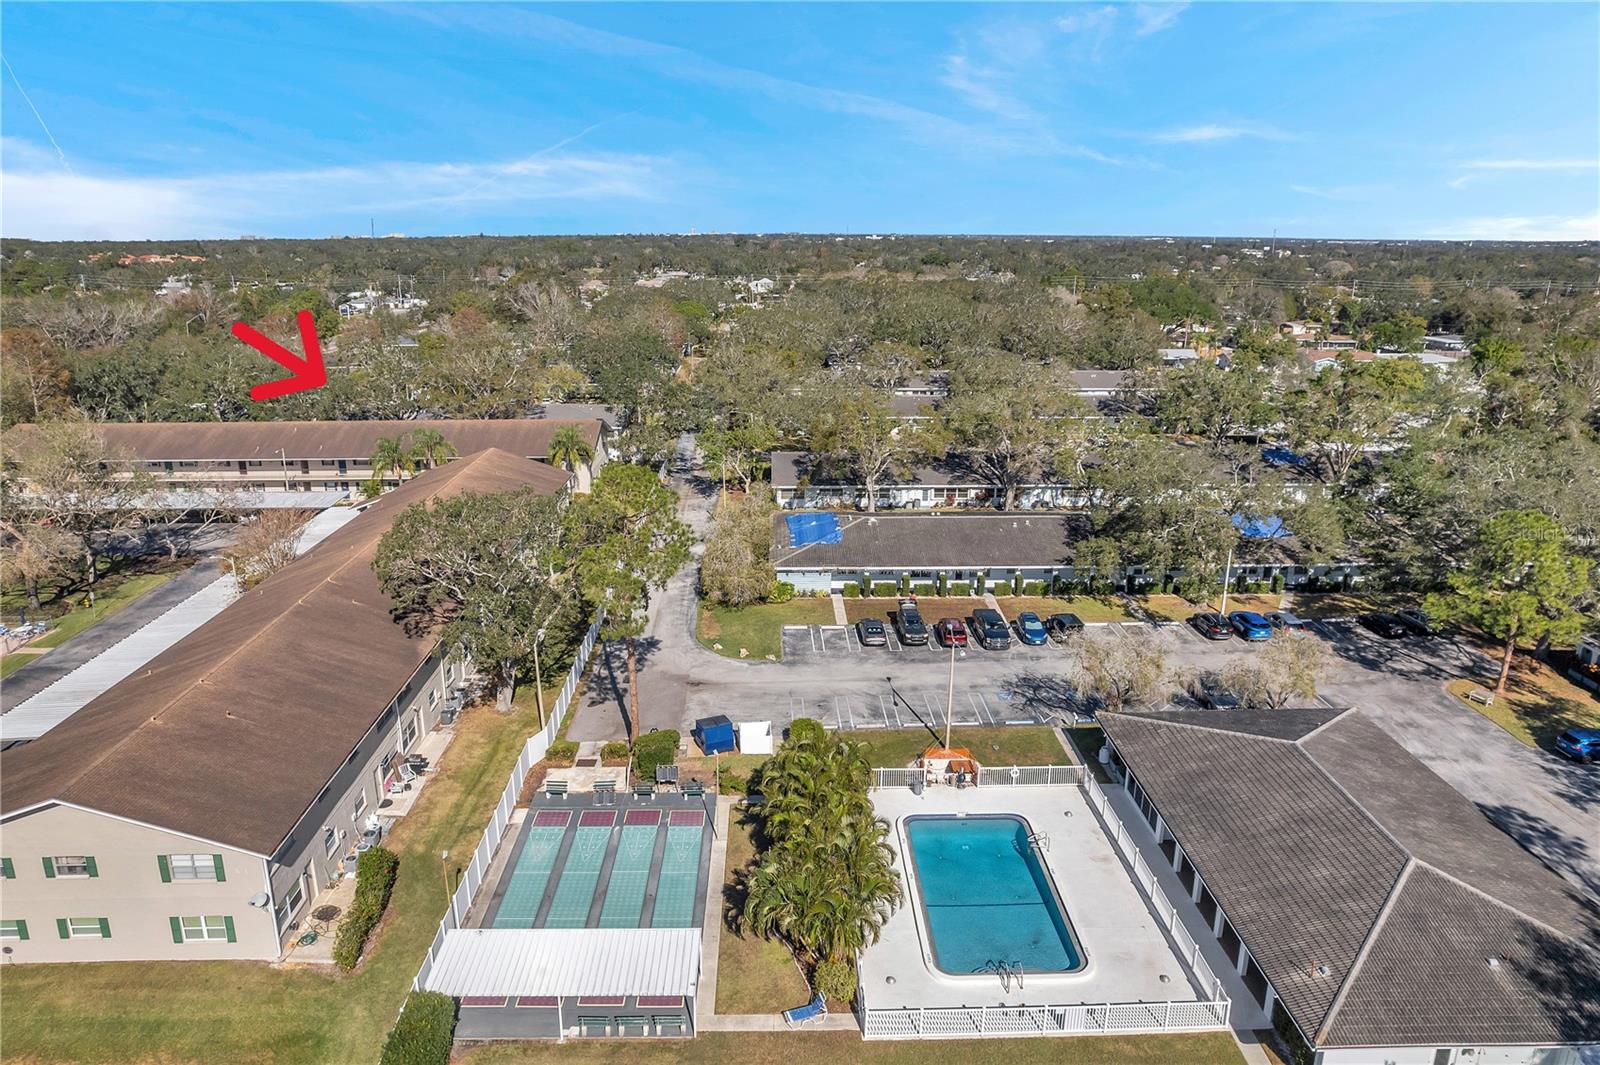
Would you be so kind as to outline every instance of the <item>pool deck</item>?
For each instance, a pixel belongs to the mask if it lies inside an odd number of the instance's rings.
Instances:
[[[1079,787],[931,788],[920,797],[903,788],[872,791],[874,807],[893,825],[889,839],[905,882],[906,900],[885,925],[879,942],[866,950],[860,963],[860,982],[868,1006],[875,1009],[996,1005],[1056,1005],[1086,1003],[1195,1000],[1203,997],[1125,867]],[[1007,992],[997,976],[952,977],[934,971],[917,912],[916,888],[907,873],[903,819],[909,815],[1014,813],[1050,840],[1042,856],[1088,963],[1082,973],[1059,975],[1027,975],[1020,990],[1014,982]]]

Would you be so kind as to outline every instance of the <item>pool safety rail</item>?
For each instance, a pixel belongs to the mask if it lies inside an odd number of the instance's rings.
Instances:
[[[424,989],[427,977],[444,944],[447,931],[459,928],[469,912],[473,898],[484,879],[496,850],[500,845],[529,769],[544,757],[550,743],[554,741],[595,646],[604,617],[602,612],[596,616],[576,651],[575,659],[556,701],[549,713],[545,727],[527,739],[489,823],[462,876],[412,986],[415,991]]]
[[[1086,767],[1079,765],[1048,765],[1044,766],[980,766],[976,786],[981,787],[1001,786],[1006,787],[1016,786],[1029,787],[1082,785],[1087,773]],[[873,788],[912,788],[919,779],[926,779],[924,770],[912,767],[895,768],[874,768],[873,773]]]
[[[1195,999],[1122,1003],[1111,1002],[1052,1005],[896,1008],[871,1008],[864,987],[857,986],[857,1015],[865,1039],[1009,1037],[1111,1033],[1183,1032],[1224,1029],[1228,1026],[1232,1003],[1158,880],[1097,780],[1081,766],[1017,767],[1016,777],[1008,767],[992,770],[1010,784],[1021,786],[1079,786],[1100,820],[1154,915],[1175,945],[1177,953],[1206,997]],[[874,769],[875,787],[908,787],[920,769]],[[1061,771],[1077,770],[1076,776]]]

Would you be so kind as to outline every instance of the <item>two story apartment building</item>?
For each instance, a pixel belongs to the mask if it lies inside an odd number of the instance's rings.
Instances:
[[[437,419],[365,421],[304,421],[169,423],[105,423],[97,427],[109,450],[151,473],[161,484],[179,488],[239,488],[263,491],[332,491],[348,493],[374,476],[373,457],[382,439],[400,440],[416,430],[435,430],[462,456],[493,447],[527,459],[547,461],[557,432],[574,426],[593,456],[573,469],[576,490],[585,491],[607,457],[607,421],[597,417],[545,419]],[[10,443],[15,450],[25,449],[31,426],[18,426]],[[399,484],[399,476],[385,469],[381,477],[386,488]]]
[[[399,624],[371,566],[380,539],[406,507],[469,492],[531,489],[554,496],[568,491],[567,472],[492,448],[471,454],[409,481],[47,734],[0,756],[0,936],[13,962],[221,958],[278,959],[314,894],[353,868],[354,855],[367,845],[387,796],[402,786],[405,758],[436,723],[466,667],[432,636]]]

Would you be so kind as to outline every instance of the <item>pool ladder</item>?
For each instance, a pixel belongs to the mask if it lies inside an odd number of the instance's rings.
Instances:
[[[1030,846],[1042,851],[1049,851],[1049,839],[1048,835],[1042,832],[1033,832],[1027,837],[1027,841]]]
[[[1018,990],[1022,990],[1024,977],[1023,968],[1020,962],[1010,962],[991,960],[983,965],[979,971],[993,973],[1000,979],[1003,993],[1009,993],[1011,982],[1015,978]]]

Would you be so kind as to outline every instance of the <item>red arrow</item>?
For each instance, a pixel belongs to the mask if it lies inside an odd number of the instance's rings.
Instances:
[[[250,390],[251,399],[260,402],[322,387],[328,382],[313,315],[309,310],[301,310],[297,316],[297,322],[305,354],[303,359],[243,322],[237,322],[232,327],[232,333],[237,338],[290,371],[290,377],[258,385]]]

